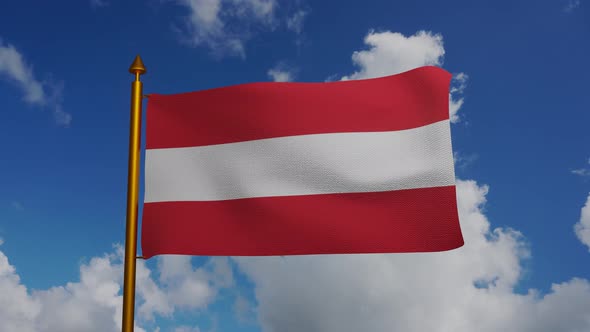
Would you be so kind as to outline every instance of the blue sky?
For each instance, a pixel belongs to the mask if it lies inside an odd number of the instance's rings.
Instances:
[[[124,239],[130,81],[128,65],[140,53],[148,70],[143,79],[145,93],[175,93],[256,81],[288,80],[310,82],[390,75],[424,65],[438,65],[454,74],[450,100],[454,121],[452,128],[460,215],[466,246],[451,253],[431,254],[261,258],[163,257],[139,263],[137,325],[146,331],[485,331],[590,331],[590,148],[590,94],[588,90],[590,47],[590,9],[584,0],[518,1],[427,1],[315,2],[294,0],[128,1],[95,0],[74,2],[14,1],[3,3],[0,13],[0,167],[0,331],[116,331],[120,312],[121,250]]]

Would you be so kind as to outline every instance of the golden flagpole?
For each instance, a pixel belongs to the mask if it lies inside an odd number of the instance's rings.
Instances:
[[[131,96],[131,115],[129,145],[127,198],[126,229],[123,301],[123,309],[122,332],[133,332],[134,328],[135,283],[136,277],[136,260],[138,217],[138,204],[140,153],[141,120],[142,106],[142,83],[139,77],[147,71],[139,55],[138,54],[129,69],[129,72],[135,75],[135,79],[132,83]]]

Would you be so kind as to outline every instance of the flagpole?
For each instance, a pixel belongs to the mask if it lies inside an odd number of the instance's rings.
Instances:
[[[131,115],[129,145],[127,198],[126,229],[124,272],[123,309],[122,332],[133,332],[134,326],[134,316],[135,294],[137,237],[138,219],[138,205],[140,150],[141,118],[142,104],[142,83],[139,77],[147,71],[139,55],[138,54],[129,69],[129,72],[135,75],[135,79],[132,83],[131,96]]]

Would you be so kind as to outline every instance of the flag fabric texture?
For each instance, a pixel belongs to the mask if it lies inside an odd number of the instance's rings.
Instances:
[[[146,258],[162,254],[245,256],[358,253],[428,252],[450,250],[463,245],[456,204],[455,181],[449,117],[449,87],[451,75],[439,67],[426,66],[396,75],[373,79],[320,83],[253,83],[173,95],[150,94],[147,107],[145,174],[145,190],[141,237],[142,254]]]

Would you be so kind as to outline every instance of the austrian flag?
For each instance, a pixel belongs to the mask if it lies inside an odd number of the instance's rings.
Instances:
[[[457,210],[449,117],[449,87],[451,75],[441,68],[426,66],[396,75],[374,79],[321,83],[253,83],[188,93],[169,95],[152,94],[148,100],[145,169],[145,198],[142,221],[141,247],[144,258],[165,254],[243,256],[358,253],[430,252],[454,249],[463,245]]]

